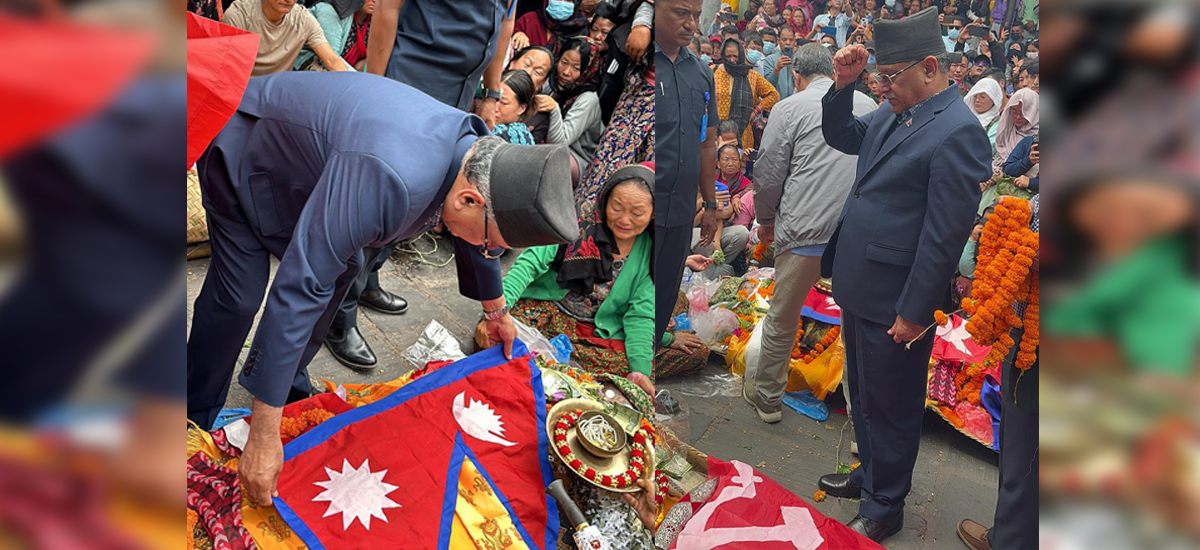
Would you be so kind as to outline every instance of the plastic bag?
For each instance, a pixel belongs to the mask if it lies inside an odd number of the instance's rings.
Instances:
[[[462,350],[458,341],[447,329],[435,320],[431,320],[415,343],[403,351],[403,358],[416,367],[420,368],[433,361],[458,361],[466,357]]]
[[[696,285],[687,291],[687,296],[689,303],[689,310],[693,315],[708,311],[709,301],[708,294],[704,285]]]
[[[568,336],[564,334],[560,334],[549,340],[549,344],[553,347],[553,354],[556,360],[561,363],[569,364],[574,348]]]
[[[535,329],[524,324],[514,317],[513,321],[517,331],[517,335],[520,340],[525,343],[531,353],[545,355],[557,359],[555,354],[556,349],[545,336]]]
[[[680,393],[685,396],[702,398],[725,397],[735,397],[740,394],[742,386],[742,377],[731,373],[720,373],[703,376],[695,376],[688,378],[681,384]]]
[[[742,369],[746,377],[751,378],[756,377],[759,364],[759,360],[763,335],[763,325],[765,321],[765,317],[757,321],[750,339],[745,347],[743,355]]]
[[[783,404],[799,413],[819,421],[825,421],[828,417],[828,409],[825,403],[815,397],[811,391],[804,390],[800,392],[786,393],[782,399]]]
[[[691,328],[691,323],[690,319],[686,313],[682,313],[674,318],[675,322],[675,326],[673,330],[677,331],[690,330]]]
[[[693,312],[691,325],[702,342],[711,345],[721,345],[725,338],[733,333],[740,325],[738,316],[733,312],[721,307],[717,307],[705,312],[697,313]]]

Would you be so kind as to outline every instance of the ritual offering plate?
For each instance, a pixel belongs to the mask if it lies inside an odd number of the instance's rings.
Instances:
[[[587,411],[581,415],[576,425],[582,445],[594,455],[602,457],[613,457],[624,448],[627,442],[626,432],[616,419],[609,415],[599,411]]]
[[[569,399],[555,405],[548,414],[547,425],[553,451],[567,468],[590,484],[606,490],[621,493],[631,493],[639,490],[636,482],[644,473],[645,464],[653,462],[653,451],[646,450],[653,436],[644,429],[640,430],[630,439],[617,420],[602,411],[604,406],[598,402],[580,399]]]

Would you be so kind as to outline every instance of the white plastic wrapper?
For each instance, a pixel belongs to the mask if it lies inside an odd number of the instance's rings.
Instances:
[[[404,350],[403,355],[404,359],[418,368],[424,367],[429,361],[457,361],[466,357],[462,350],[458,341],[446,328],[435,320],[431,320],[416,343]]]

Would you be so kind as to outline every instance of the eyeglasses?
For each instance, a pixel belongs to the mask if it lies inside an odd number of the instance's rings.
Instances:
[[[489,225],[487,217],[487,209],[484,207],[484,240],[482,245],[479,250],[481,254],[485,259],[493,260],[501,258],[505,251],[503,248],[496,248],[494,249],[489,246],[489,240],[488,235]]]
[[[899,75],[922,62],[924,60],[918,60],[910,64],[901,70],[889,75],[885,75],[881,73],[877,73],[874,77],[877,84],[888,86],[890,87],[894,81]]]

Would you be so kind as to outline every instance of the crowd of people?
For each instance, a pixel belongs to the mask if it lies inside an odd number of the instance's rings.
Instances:
[[[659,78],[668,74],[683,100],[672,102],[669,88],[659,95],[659,163],[671,152],[700,159],[697,165],[659,176],[660,203],[688,204],[688,220],[660,219],[658,274],[683,273],[684,265],[706,277],[741,276],[754,264],[752,241],[771,247],[776,285],[763,330],[757,374],[746,379],[743,395],[764,422],[777,423],[804,299],[820,278],[832,276],[833,295],[842,311],[842,333],[847,349],[845,378],[862,467],[851,474],[829,474],[818,485],[830,495],[864,500],[850,527],[878,542],[899,531],[918,444],[932,337],[923,337],[937,310],[956,311],[964,298],[970,300],[981,231],[1000,198],[1011,195],[1031,201],[1036,232],[1039,155],[1039,46],[1036,7],[999,1],[752,0],[740,16],[726,3],[706,29],[694,23],[701,1],[665,0],[658,4]],[[1037,547],[1037,479],[1019,474],[1017,465],[1036,460],[1037,422],[1028,402],[1005,399],[1000,496],[995,530],[964,521],[959,534],[974,549]],[[658,283],[659,328],[667,327],[662,295],[678,288],[679,278]],[[700,135],[689,134],[688,120],[699,122]],[[678,117],[683,129],[665,125]]]

